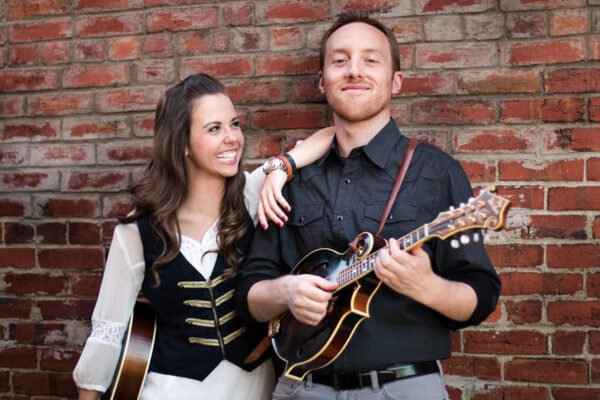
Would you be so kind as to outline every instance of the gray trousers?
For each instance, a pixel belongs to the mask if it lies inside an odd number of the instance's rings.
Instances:
[[[306,380],[301,382],[284,377],[280,377],[272,397],[275,400],[401,400],[447,400],[448,396],[444,384],[443,376],[439,373],[431,374],[389,382],[382,385],[378,385],[376,374],[372,371],[372,386],[360,389],[336,391],[334,387],[313,383],[310,374]]]

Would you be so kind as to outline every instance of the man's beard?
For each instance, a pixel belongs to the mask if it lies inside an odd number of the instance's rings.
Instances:
[[[335,114],[344,120],[350,122],[360,122],[368,120],[379,114],[382,111],[390,106],[391,98],[384,98],[382,92],[378,92],[373,96],[367,98],[363,96],[357,101],[347,98],[343,99],[338,96],[326,94],[327,100],[329,105]]]

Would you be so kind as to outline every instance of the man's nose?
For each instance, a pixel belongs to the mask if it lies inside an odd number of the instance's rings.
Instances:
[[[348,78],[354,78],[362,76],[362,70],[361,66],[360,61],[356,59],[353,59],[348,62],[347,75]]]

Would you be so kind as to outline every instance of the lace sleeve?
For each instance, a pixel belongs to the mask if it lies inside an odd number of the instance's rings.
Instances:
[[[92,317],[92,331],[87,340],[80,358],[73,374],[74,381],[78,387],[103,392],[109,387],[120,355],[122,339],[126,331],[129,319],[143,279],[144,266],[142,245],[139,231],[136,224],[118,225],[115,230],[106,265],[98,298]]]

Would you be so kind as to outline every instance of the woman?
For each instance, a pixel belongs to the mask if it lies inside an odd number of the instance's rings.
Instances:
[[[165,93],[156,110],[153,158],[139,183],[132,188],[133,210],[115,230],[97,303],[92,318],[93,329],[73,374],[75,382],[80,389],[79,399],[97,399],[109,386],[117,364],[123,336],[140,288],[157,313],[158,328],[150,368],[142,393],[141,399],[266,399],[271,397],[274,380],[271,362],[266,354],[250,364],[243,362],[263,337],[265,333],[245,328],[236,316],[232,298],[236,275],[247,249],[257,217],[259,191],[265,175],[259,168],[251,174],[244,173],[241,167],[244,139],[237,114],[221,83],[209,75],[197,74],[189,77]],[[270,163],[271,168],[287,169],[291,175],[294,161],[300,167],[316,160],[330,145],[333,132],[329,129],[316,133],[290,152],[279,165]],[[273,175],[261,202],[262,210],[280,226],[285,218],[277,203],[289,210],[289,206],[280,195],[282,173]],[[260,224],[266,229],[264,214]]]

